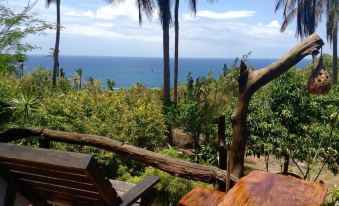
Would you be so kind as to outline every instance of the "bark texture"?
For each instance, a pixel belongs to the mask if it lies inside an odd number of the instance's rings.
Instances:
[[[244,162],[245,150],[249,132],[247,125],[247,120],[248,108],[252,95],[259,89],[266,84],[278,77],[282,74],[287,71],[305,57],[305,56],[318,53],[319,49],[324,45],[323,41],[317,34],[313,34],[300,43],[281,58],[267,67],[254,71],[246,67],[245,62],[241,62],[240,68],[239,87],[239,95],[236,110],[231,117],[233,129],[233,133],[231,151],[231,159],[230,166],[232,174],[236,177],[240,177],[243,176],[244,168]]]
[[[333,46],[332,44],[333,48],[333,84],[337,84],[338,78],[338,67],[337,63],[338,61],[337,48],[338,50],[337,39],[338,38],[337,35],[338,33],[337,22],[333,31]]]
[[[60,35],[60,30],[61,26],[60,19],[60,0],[56,0],[57,16],[57,20],[56,37],[55,46],[53,54],[54,61],[53,68],[53,74],[52,79],[53,87],[56,87],[57,82],[57,78],[59,71],[59,53]]]
[[[174,102],[176,102],[178,101],[177,96],[178,78],[178,70],[179,58],[178,60],[179,52],[179,15],[179,0],[176,0],[175,3],[175,24],[174,22],[175,30],[175,46],[174,63],[174,93],[173,98]]]

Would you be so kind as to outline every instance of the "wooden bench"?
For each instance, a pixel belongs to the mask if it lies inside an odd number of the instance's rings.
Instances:
[[[33,205],[85,205],[91,205],[124,206],[131,205],[141,198],[140,205],[150,205],[154,198],[154,190],[153,186],[159,181],[159,177],[155,176],[148,176],[145,180],[119,195],[110,182],[101,172],[98,164],[93,157],[93,155],[58,151],[48,149],[34,148],[3,143],[0,143],[0,175],[6,183],[5,194],[3,194],[3,205],[10,206],[15,204],[16,194],[18,192]]]

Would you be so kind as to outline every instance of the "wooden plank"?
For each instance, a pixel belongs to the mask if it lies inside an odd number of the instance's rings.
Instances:
[[[16,197],[17,189],[17,180],[13,179],[8,179],[7,182],[8,183],[7,186],[6,190],[5,195],[4,205],[7,206],[14,206],[15,201]]]
[[[1,176],[0,174],[0,206],[4,206],[4,203],[7,186],[7,183]]]
[[[70,170],[71,171],[81,171],[86,169],[89,162],[93,155],[68,152],[51,150],[39,148],[33,148],[24,146],[0,143],[0,161],[4,160],[6,161],[10,161],[14,163],[26,164],[41,167],[54,169],[62,167],[64,171]]]
[[[16,181],[17,187],[16,185],[16,190],[21,193],[21,195],[32,203],[33,205],[38,206],[48,206],[46,199],[45,199],[38,195],[34,193],[33,188],[29,185],[23,182],[18,180],[14,174],[10,173],[7,169],[0,166],[0,176],[8,182],[11,182]]]
[[[95,199],[100,199],[101,195],[97,192],[84,190],[73,188],[68,187],[59,185],[50,184],[42,182],[33,181],[31,180],[21,179],[20,181],[24,182],[29,185],[30,185],[34,188],[42,188],[47,189],[52,191],[69,193],[75,195],[87,197]]]
[[[131,205],[138,199],[149,192],[155,184],[159,181],[159,177],[152,175],[146,178],[140,183],[138,184],[122,196],[121,197],[122,201],[123,201],[120,206],[129,206]]]
[[[76,195],[61,191],[55,191],[43,188],[38,188],[38,187],[33,190],[38,194],[42,196],[47,196],[49,197],[49,201],[59,202],[62,201],[67,201],[79,204],[80,206],[80,204],[97,205],[95,204],[102,205],[107,205],[100,199],[93,198],[82,196]]]
[[[43,182],[43,183],[56,185],[69,187],[71,188],[80,189],[88,191],[97,191],[96,187],[92,184],[91,184],[84,182],[79,182],[57,178],[50,177],[48,176],[44,176],[26,173],[21,172],[17,172],[15,173],[20,180],[26,180],[38,182]]]
[[[110,179],[109,181],[110,181],[113,187],[117,192],[119,196],[121,196],[127,192],[135,186],[136,184],[131,183],[127,182],[120,181],[118,180],[114,180]]]
[[[16,173],[25,172],[27,173],[39,175],[42,174],[46,176],[48,176],[58,178],[66,180],[72,180],[78,182],[88,182],[88,179],[86,175],[77,174],[65,172],[54,170],[47,169],[42,167],[33,167],[25,165],[14,164],[6,162],[0,162],[0,166],[5,167],[3,168],[8,168],[11,172]]]
[[[89,163],[86,172],[88,173],[88,177],[91,179],[91,183],[94,184],[100,193],[102,198],[103,198],[108,205],[117,205],[121,203],[121,200],[117,193],[112,186],[108,179],[105,178],[99,169],[99,166],[96,161],[92,158]]]
[[[4,202],[7,186],[7,182],[0,176],[0,206],[4,206]],[[15,204],[21,206],[27,206],[31,204],[18,192],[16,191],[15,190],[16,194]]]

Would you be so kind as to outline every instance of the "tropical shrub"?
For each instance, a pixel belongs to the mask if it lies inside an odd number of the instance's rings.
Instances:
[[[128,167],[121,166],[119,169],[120,178],[119,179],[123,181],[126,181],[134,183],[138,183],[146,177],[150,175],[155,175],[160,177],[159,183],[155,186],[156,190],[157,197],[156,201],[162,205],[167,206],[177,205],[178,201],[188,192],[194,188],[199,187],[211,188],[213,186],[208,184],[176,177],[169,174],[160,170],[149,167],[146,168],[144,173],[141,173],[140,176],[131,176],[127,168]],[[157,152],[176,158],[181,158],[177,150],[171,149],[165,149]]]
[[[134,87],[129,90],[125,90],[116,92],[103,92],[93,93],[92,88],[79,91],[71,91],[67,93],[58,93],[44,99],[38,113],[37,122],[38,126],[65,131],[69,131],[94,134],[110,137],[131,144],[153,150],[158,146],[163,145],[164,124],[164,120],[159,102],[156,96],[146,89],[142,89]]]

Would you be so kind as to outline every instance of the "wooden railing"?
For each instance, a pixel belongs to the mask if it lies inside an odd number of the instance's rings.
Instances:
[[[145,165],[154,167],[175,176],[208,183],[219,183],[223,182],[226,183],[227,179],[227,171],[216,167],[201,165],[178,159],[169,157],[168,156],[130,145],[106,137],[88,134],[84,134],[65,132],[47,129],[35,128],[12,128],[0,133],[0,142],[11,142],[20,139],[33,137],[35,136],[40,137],[39,142],[41,147],[49,148],[50,141],[62,142],[80,145],[92,146],[97,148],[116,153],[128,159],[136,161]],[[233,182],[237,182],[238,178],[230,174],[230,180]]]

